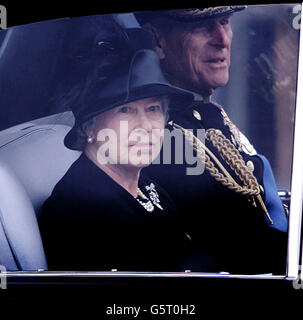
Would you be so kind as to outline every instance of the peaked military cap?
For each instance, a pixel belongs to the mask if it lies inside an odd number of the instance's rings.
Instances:
[[[139,23],[143,25],[144,23],[149,22],[157,18],[164,18],[176,21],[183,22],[196,22],[198,21],[221,16],[231,14],[235,12],[244,10],[247,7],[243,5],[241,6],[223,6],[204,8],[175,9],[171,10],[152,11],[148,11],[136,12],[135,15]]]

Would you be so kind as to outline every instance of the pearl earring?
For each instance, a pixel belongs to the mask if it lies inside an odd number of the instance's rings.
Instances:
[[[92,142],[93,144],[94,139],[93,138],[89,136],[87,139],[87,143],[91,144]]]

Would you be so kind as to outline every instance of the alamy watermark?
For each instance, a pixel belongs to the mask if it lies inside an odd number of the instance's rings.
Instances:
[[[199,150],[199,156],[194,148],[194,141],[191,141],[190,138],[184,139],[184,135],[180,129],[175,129],[171,131],[167,128],[161,129],[152,129],[149,132],[142,128],[129,132],[127,121],[121,121],[118,132],[110,128],[106,128],[99,130],[96,138],[97,148],[97,159],[100,164],[127,164],[136,165],[163,164],[187,164],[186,175],[199,175],[203,173],[205,168],[205,163],[203,160],[204,150]],[[205,129],[195,129],[195,136],[205,145]],[[187,130],[192,133],[194,130]]]
[[[296,30],[299,30],[301,25],[301,15],[302,5],[300,4],[298,4],[293,7],[292,13],[295,14],[295,18],[294,16],[292,23],[292,27]]]
[[[5,267],[6,266],[0,265],[0,289],[7,289],[7,274],[6,276],[7,271]]]
[[[0,29],[6,29],[7,27],[7,11],[5,6],[1,5],[0,6]]]
[[[292,281],[293,288],[297,290],[299,289],[303,289],[302,272],[302,266],[300,265],[299,267],[298,278]]]

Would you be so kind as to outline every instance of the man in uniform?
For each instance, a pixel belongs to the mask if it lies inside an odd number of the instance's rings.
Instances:
[[[153,33],[164,73],[172,84],[194,93],[196,99],[192,106],[177,113],[173,111],[170,116],[172,121],[168,128],[181,127],[186,136],[191,133],[187,130],[206,129],[205,144],[197,148],[204,151],[205,171],[200,175],[187,175],[188,164],[167,164],[153,165],[144,171],[168,191],[177,204],[188,228],[189,236],[197,246],[197,255],[193,254],[193,260],[197,261],[197,271],[225,271],[233,273],[261,273],[266,272],[285,273],[287,238],[287,217],[277,191],[275,182],[271,168],[266,158],[256,152],[254,148],[228,117],[223,108],[211,100],[211,96],[216,88],[226,85],[229,77],[230,52],[233,33],[230,23],[230,18],[233,13],[242,11],[246,7],[242,6],[233,7],[226,6],[222,7],[142,12],[135,13],[138,22]]]

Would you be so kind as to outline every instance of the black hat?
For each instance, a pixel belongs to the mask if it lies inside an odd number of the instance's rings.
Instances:
[[[247,7],[242,5],[243,6],[223,6],[204,8],[175,9],[173,10],[148,11],[136,12],[135,14],[136,18],[141,25],[147,22],[151,22],[153,20],[157,18],[164,18],[180,22],[196,22],[198,21],[230,14],[239,11],[243,10]]]
[[[102,68],[97,73],[99,78],[90,80],[87,87],[80,98],[81,104],[70,105],[75,117],[75,124],[71,131],[67,134],[64,140],[65,147],[75,150],[81,149],[78,144],[78,130],[82,124],[95,116],[108,110],[135,100],[156,96],[161,96],[165,95],[170,97],[170,108],[176,109],[188,106],[193,100],[193,95],[187,91],[172,86],[165,78],[161,70],[159,57],[155,49],[155,44],[151,33],[141,28],[134,28],[130,29],[125,29],[126,37],[125,47],[120,45],[118,55],[122,58],[118,61],[116,56],[110,68],[108,62],[106,70],[107,75],[102,74]],[[102,46],[105,42],[108,48],[109,43],[104,41],[98,41]],[[115,45],[113,38],[110,42]],[[110,56],[115,57],[112,52]]]

